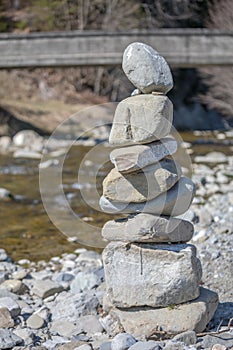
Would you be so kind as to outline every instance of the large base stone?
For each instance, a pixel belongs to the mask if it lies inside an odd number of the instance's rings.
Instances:
[[[112,242],[107,245],[103,252],[103,260],[105,269],[106,287],[107,294],[110,300],[115,306],[124,308],[138,306],[164,307],[173,304],[178,304],[192,300],[199,296],[199,285],[202,273],[200,261],[196,256],[196,250],[195,246],[186,244],[162,244],[158,245],[154,244]]]
[[[160,215],[175,216],[180,215],[187,211],[193,199],[195,192],[195,186],[191,179],[186,177],[182,176],[178,182],[168,191],[149,201],[140,203],[129,203],[129,204],[121,202],[111,201],[103,196],[100,199],[100,206],[103,211],[109,213],[150,213],[156,215]]]
[[[171,131],[173,115],[173,106],[171,101],[164,95],[151,95],[138,95],[127,98],[119,103],[116,109],[112,127],[109,138],[109,143],[115,145],[123,145],[141,143],[149,143],[167,136]]]
[[[166,156],[174,154],[177,150],[177,144],[176,140],[170,137],[166,137],[158,141],[149,144],[143,145],[137,145],[128,147],[120,148],[113,150],[110,154],[110,160],[115,166],[117,170],[123,173],[129,173],[155,163],[166,157]]]
[[[182,171],[179,164],[168,158],[166,158],[161,161],[146,167],[142,170],[127,174],[122,174],[115,169],[112,169],[103,182],[103,195],[109,200],[127,203],[131,202],[136,203],[144,202],[152,199],[169,190],[180,179]]]
[[[142,308],[118,309],[112,306],[110,314],[114,319],[118,320],[119,325],[127,332],[137,337],[143,335],[146,337],[150,336],[158,330],[162,330],[168,333],[176,334],[193,329],[196,333],[204,331],[207,325],[214,315],[218,305],[218,294],[205,288],[200,288],[200,296],[196,299],[188,303],[164,308],[160,308],[154,309],[146,307]]]
[[[194,231],[194,227],[192,223],[188,221],[180,219],[167,216],[162,217],[144,213],[141,213],[136,215],[132,215],[126,218],[108,221],[104,226],[102,230],[102,235],[104,239],[111,241],[138,242],[143,242],[147,243],[150,242],[165,243],[170,242],[174,243],[181,242],[188,242],[192,237]]]

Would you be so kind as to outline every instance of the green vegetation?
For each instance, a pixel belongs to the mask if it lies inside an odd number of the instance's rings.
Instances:
[[[113,30],[136,29],[144,29],[166,27],[203,27],[203,22],[208,16],[208,4],[213,2],[210,0],[197,0],[193,1],[185,0],[160,0],[156,1],[146,0],[120,0],[116,1],[112,0],[94,0],[90,1],[76,0],[14,0],[10,1],[4,0],[0,0],[0,27],[2,32],[7,31],[9,32],[21,30],[36,31],[84,30]]]

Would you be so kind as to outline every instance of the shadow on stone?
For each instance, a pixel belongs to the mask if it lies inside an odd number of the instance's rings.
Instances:
[[[219,303],[218,307],[215,313],[215,315],[211,323],[213,323],[216,328],[220,323],[223,326],[227,326],[229,322],[230,319],[233,318],[233,302],[221,302],[223,303]]]

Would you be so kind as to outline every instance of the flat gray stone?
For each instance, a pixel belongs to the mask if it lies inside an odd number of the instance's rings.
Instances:
[[[67,293],[65,299],[55,300],[50,307],[53,321],[58,320],[66,320],[72,322],[77,322],[80,317],[91,314],[93,315],[97,313],[97,309],[99,304],[99,302],[93,291],[88,291],[84,293],[76,294]]]
[[[138,203],[147,201],[152,199],[169,190],[180,178],[182,173],[179,164],[168,158],[166,158],[158,162],[143,169],[127,174],[122,174],[114,168],[112,169],[103,182],[103,195],[109,200],[127,203]]]
[[[65,344],[59,345],[56,346],[56,349],[63,350],[77,350],[80,346],[85,345],[89,346],[88,343],[85,342],[81,340],[72,340]]]
[[[110,337],[112,337],[116,335],[122,331],[122,328],[117,319],[115,319],[108,314],[106,314],[108,315],[101,318],[100,317],[100,322],[104,329]]]
[[[13,320],[9,311],[6,307],[0,307],[0,328],[9,328],[14,326],[14,320]]]
[[[38,296],[43,299],[44,299],[57,293],[61,292],[63,289],[63,287],[52,281],[48,280],[35,280],[34,283],[32,290],[31,289],[32,293]]]
[[[197,163],[210,163],[217,164],[226,163],[228,162],[228,158],[224,153],[220,152],[211,152],[203,156],[196,156],[194,160],[196,164]]]
[[[112,342],[108,341],[106,342],[105,342],[101,344],[100,343],[99,350],[111,350],[111,343]]]
[[[231,332],[224,332],[215,336],[217,335],[210,335],[212,334],[206,335],[204,336],[201,343],[203,349],[204,348],[211,348],[216,344],[227,347],[225,348],[228,349],[232,349],[233,347],[233,336]],[[222,349],[224,348],[219,348]]]
[[[9,297],[4,297],[0,298],[0,308],[7,308],[9,311],[12,317],[18,316],[20,313],[20,308],[18,304],[13,298]]]
[[[196,332],[192,330],[184,332],[183,332],[176,335],[172,340],[174,341],[178,341],[184,343],[186,345],[191,345],[196,344],[197,340]]]
[[[161,139],[160,141],[156,141],[145,145],[136,145],[128,147],[120,148],[113,150],[110,154],[110,159],[113,164],[117,170],[123,173],[129,173],[155,163],[166,157],[166,156],[174,154],[177,150],[177,144],[176,140],[170,137],[166,137]]]
[[[103,251],[103,260],[105,268],[106,292],[112,304],[118,307],[123,308],[138,306],[162,307],[170,305],[183,303],[196,298],[199,296],[199,285],[202,273],[200,261],[196,256],[196,250],[195,246],[186,244],[177,244],[171,245],[165,244],[161,245],[133,243],[129,244],[121,242],[110,242]]]
[[[136,343],[136,339],[130,334],[126,333],[119,333],[112,339],[111,348],[113,350],[126,350],[132,346],[132,345]]]
[[[152,95],[137,95],[125,99],[120,102],[117,107],[114,116],[113,123],[109,138],[109,143],[113,145],[123,145],[141,143],[149,143],[167,136],[171,131],[173,116],[173,106],[171,101],[166,96],[160,95],[156,96]]]
[[[191,348],[186,346],[183,342],[178,341],[168,340],[166,343],[165,348],[164,346],[163,350],[189,350],[187,349],[193,350],[197,350],[197,348],[191,347]],[[209,348],[208,350],[210,350]]]
[[[93,335],[97,333],[101,333],[103,332],[103,328],[97,316],[95,315],[87,315],[85,316],[81,316],[78,320],[78,325],[80,329],[80,333],[83,332],[89,335]]]
[[[207,325],[214,315],[218,304],[218,295],[214,292],[201,287],[200,290],[200,296],[196,299],[188,303],[186,303],[175,306],[163,308],[154,308],[154,309],[146,307],[126,309],[128,310],[113,308],[110,312],[113,318],[118,319],[120,327],[121,325],[125,331],[137,337],[142,334],[146,337],[156,333],[156,329],[161,329],[167,333],[176,334],[190,330],[193,330],[198,333],[204,331]]]
[[[150,46],[139,42],[134,42],[127,47],[124,52],[123,56],[123,60],[122,67],[127,77],[132,83],[137,88],[144,93],[150,93],[153,91],[159,92],[166,93],[173,87],[173,81],[171,72],[169,67],[165,59],[156,51]]]
[[[100,199],[100,206],[103,211],[109,213],[150,213],[156,215],[162,215],[175,216],[180,215],[187,211],[193,199],[195,192],[195,186],[191,179],[186,177],[182,176],[178,182],[168,191],[153,199],[149,201],[140,203],[133,203],[127,204],[127,203],[111,201],[103,196]]]
[[[50,332],[54,334],[58,334],[61,336],[69,338],[74,335],[77,335],[79,332],[79,327],[78,327],[72,322],[65,320],[57,320],[53,322],[50,329]]]
[[[1,272],[0,270],[0,285],[6,280],[7,280],[9,275],[8,274],[7,272]],[[0,253],[0,262],[1,260],[1,251]]]
[[[15,279],[9,279],[5,281],[0,285],[0,289],[6,289],[11,292],[17,294],[24,294],[28,289],[26,285],[19,280]]]
[[[151,340],[147,341],[139,341],[133,345],[128,349],[132,350],[161,350],[163,347],[162,342],[152,341],[154,340]]]
[[[24,344],[24,346],[32,345],[33,344],[36,337],[36,336],[32,330],[27,328],[18,328],[14,330],[14,333],[23,340]],[[30,350],[43,350],[43,348],[35,347],[30,347]],[[18,350],[20,350],[19,348]]]
[[[89,344],[82,344],[84,345],[80,345],[80,346],[75,348],[75,350],[92,350],[93,349],[91,345]]]
[[[27,326],[28,327],[34,329],[39,329],[43,327],[44,325],[44,319],[40,317],[40,316],[36,314],[32,314],[31,317],[30,315],[26,322]]]
[[[127,218],[118,219],[109,221],[103,226],[102,233],[103,238],[110,241],[140,242],[158,242],[162,243],[171,242],[173,243],[178,242],[188,242],[192,238],[194,230],[193,224],[191,222],[184,220],[167,216],[162,217],[144,213],[141,213],[136,215],[132,215]]]
[[[80,292],[92,289],[98,286],[101,282],[100,278],[97,275],[97,274],[90,272],[84,272],[82,271],[78,273],[75,278],[72,282],[70,286],[70,289],[71,293],[80,293]]]
[[[0,200],[5,198],[9,198],[9,195],[11,193],[3,188],[0,188]],[[8,257],[6,252],[5,250],[1,248],[0,251],[0,261],[6,261]]]
[[[11,331],[6,329],[0,329],[0,349],[10,349],[19,344],[22,342],[22,339],[15,334]]]

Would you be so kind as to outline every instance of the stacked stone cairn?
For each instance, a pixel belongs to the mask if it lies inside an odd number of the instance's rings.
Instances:
[[[105,240],[111,241],[104,250],[103,254],[106,282],[105,308],[126,332],[136,335],[148,336],[160,331],[174,334],[189,330],[203,331],[214,314],[218,304],[218,297],[216,293],[200,287],[202,272],[201,264],[196,255],[195,246],[186,243],[192,238],[194,230],[192,223],[177,217],[187,211],[194,197],[195,187],[190,179],[182,175],[181,167],[171,158],[177,149],[177,143],[174,138],[168,136],[171,131],[173,116],[173,106],[166,94],[173,86],[173,79],[168,65],[164,58],[150,46],[135,42],[126,47],[123,57],[123,69],[127,77],[137,88],[136,93],[120,102],[116,109],[109,140],[110,144],[118,147],[111,152],[110,158],[115,167],[103,181],[103,195],[100,200],[100,206],[104,212],[116,214],[126,213],[130,216],[106,222],[102,230],[102,235]]]

